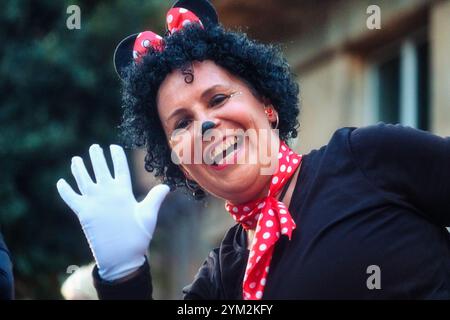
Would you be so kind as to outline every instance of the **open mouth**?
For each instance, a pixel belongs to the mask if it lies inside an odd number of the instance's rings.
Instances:
[[[228,136],[223,142],[212,148],[213,149],[209,152],[207,154],[209,158],[208,164],[213,165],[211,166],[217,167],[223,164],[229,164],[234,163],[231,155],[235,153],[241,145],[243,140],[243,136]]]

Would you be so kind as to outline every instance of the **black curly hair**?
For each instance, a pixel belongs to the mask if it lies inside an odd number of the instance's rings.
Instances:
[[[157,112],[156,98],[159,87],[168,74],[175,70],[185,70],[194,61],[211,60],[248,84],[254,93],[267,100],[275,107],[279,116],[279,137],[284,141],[297,136],[299,105],[298,97],[299,88],[287,62],[283,57],[280,49],[276,46],[262,44],[248,38],[244,33],[225,30],[221,25],[215,25],[204,29],[197,24],[193,24],[164,38],[165,47],[163,52],[152,50],[137,64],[133,63],[125,71],[122,94],[124,111],[122,124],[120,125],[121,135],[125,143],[132,147],[146,147],[145,169],[161,179],[173,189],[185,185],[185,177],[181,170],[171,160],[171,152]],[[192,75],[187,70],[187,77]],[[185,81],[192,80],[185,77]]]

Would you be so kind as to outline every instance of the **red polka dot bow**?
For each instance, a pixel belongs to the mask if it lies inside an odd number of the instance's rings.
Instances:
[[[292,232],[297,227],[286,206],[275,198],[279,194],[283,187],[295,172],[302,160],[302,156],[293,152],[285,143],[281,142],[280,148],[278,156],[279,162],[277,171],[271,178],[271,184],[269,188],[268,196],[242,205],[234,205],[228,202],[225,205],[227,211],[229,211],[235,220],[242,225],[245,230],[251,229],[255,229],[254,239],[252,243],[243,283],[243,299],[248,300],[258,300],[262,298],[269,270],[273,252],[276,243],[281,235],[287,235],[291,240]]]
[[[145,31],[138,34],[134,43],[133,50],[133,58],[137,63],[141,60],[143,56],[147,54],[150,47],[158,51],[162,51],[164,47],[163,38],[157,34],[151,31]],[[203,28],[203,25],[199,18],[191,11],[186,8],[171,8],[168,12],[166,16],[167,28],[170,33],[171,34],[183,28],[187,25],[193,23],[199,23]]]

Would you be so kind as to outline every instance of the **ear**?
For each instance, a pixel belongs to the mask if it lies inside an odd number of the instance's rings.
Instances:
[[[264,108],[264,109],[266,116],[270,123],[275,123],[277,122],[278,114],[275,108],[271,105],[266,105]]]

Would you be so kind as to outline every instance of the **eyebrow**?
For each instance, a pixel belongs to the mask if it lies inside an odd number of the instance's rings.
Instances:
[[[214,85],[204,91],[201,95],[201,99],[206,99],[207,96],[211,94],[210,93],[220,87],[224,87],[224,85],[219,84],[215,84],[217,85]]]
[[[218,88],[223,87],[225,86],[221,84],[217,84],[210,87],[203,92],[200,97],[203,100],[207,98],[211,93],[212,92]],[[186,112],[186,108],[183,107],[176,110],[168,116],[166,122],[168,122],[173,118],[178,115]]]

